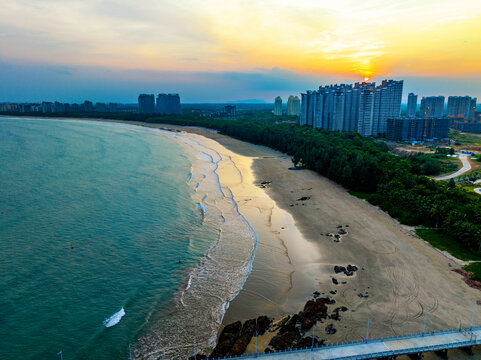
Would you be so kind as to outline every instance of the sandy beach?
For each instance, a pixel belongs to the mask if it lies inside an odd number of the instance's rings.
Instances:
[[[481,298],[480,292],[467,286],[460,275],[451,270],[461,266],[414,235],[412,229],[402,225],[381,210],[351,195],[344,188],[309,170],[288,170],[292,165],[290,157],[267,148],[242,142],[207,129],[178,127],[158,124],[132,124],[185,131],[190,136],[219,152],[225,161],[218,171],[221,183],[231,189],[240,211],[254,228],[259,239],[258,250],[251,273],[240,293],[231,304],[224,318],[224,324],[265,315],[278,319],[287,314],[299,312],[315,290],[336,300],[336,306],[344,306],[348,309],[338,321],[327,320],[316,335],[330,343],[364,339],[367,319],[371,318],[370,337],[382,337],[422,332],[425,312],[429,313],[426,330],[431,331],[470,325],[473,304]],[[351,276],[333,272],[336,265],[355,265],[359,270]],[[337,234],[340,226],[348,233],[338,241],[327,233]],[[332,323],[337,331],[330,336],[324,330],[324,326]],[[475,315],[475,324],[481,324],[481,310]]]

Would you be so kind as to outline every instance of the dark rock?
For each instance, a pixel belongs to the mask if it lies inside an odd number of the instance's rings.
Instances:
[[[330,290],[330,294],[334,295],[338,293],[337,292],[336,290],[332,290],[331,292]]]
[[[270,340],[269,346],[276,350],[282,350],[289,349],[293,347],[293,343],[299,338],[300,338],[300,334],[297,328],[293,329],[295,330],[290,330],[281,334],[280,333]]]
[[[337,227],[338,229],[343,227],[341,226],[343,225],[338,225]]]
[[[341,284],[347,284],[347,282],[346,281],[342,281]]]
[[[312,328],[313,325],[316,324],[317,321],[315,317],[303,317],[302,321],[301,322],[301,329],[303,330],[307,330],[311,328]]]
[[[315,291],[314,293],[313,291],[313,295],[316,296],[320,296],[320,295],[319,291]]]
[[[333,324],[328,324],[330,325],[326,326],[325,330],[327,334],[331,335],[336,333],[338,331],[334,328]]]
[[[346,271],[344,272],[346,276],[353,276],[354,272],[352,271]]]
[[[197,356],[192,356],[187,359],[189,360],[200,360],[207,359],[207,355],[206,355],[202,353],[198,353],[198,354],[195,355]]]
[[[262,335],[269,329],[270,325],[272,322],[272,320],[266,316],[261,316],[257,318],[257,333],[258,335]]]
[[[332,280],[333,284],[338,285],[339,283],[337,279],[336,278],[332,278]]]
[[[344,312],[347,311],[347,308],[343,306],[344,307],[339,307],[335,308],[333,312],[330,316],[330,318],[334,320],[339,321],[341,317],[340,316],[340,311]]]
[[[336,266],[338,265],[334,266],[334,270],[336,274],[343,272],[347,271],[346,270],[346,268],[342,266]]]
[[[296,345],[297,348],[308,348],[312,347],[312,336],[308,337],[306,337],[299,339]],[[323,345],[323,340],[321,340],[321,343],[315,336],[314,338],[314,347],[321,346]]]
[[[299,201],[306,201],[310,199],[312,197],[308,196],[303,196],[305,197],[302,197],[296,200]]]
[[[338,234],[343,235],[345,235],[347,232],[343,229],[339,229],[338,232]]]
[[[272,348],[267,347],[264,352],[267,353],[271,353],[275,351],[271,349]]]
[[[242,325],[240,321],[227,325],[222,331],[216,346],[208,358],[213,358],[224,357],[228,355],[232,349],[236,341],[241,335]]]
[[[358,269],[358,267],[354,265],[350,265],[350,263],[347,267],[347,271],[354,272],[356,272]]]
[[[256,319],[250,319],[252,320],[247,320],[242,328],[241,334],[239,338],[235,341],[234,345],[230,351],[228,355],[240,355],[244,353],[250,341],[255,334],[256,330]]]
[[[279,334],[283,334],[287,332],[289,332],[295,330],[297,331],[296,325],[301,319],[299,315],[297,314],[295,314],[287,320],[285,324],[281,326],[279,330]]]

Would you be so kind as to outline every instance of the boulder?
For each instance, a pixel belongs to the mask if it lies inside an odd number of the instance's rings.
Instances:
[[[293,346],[295,341],[299,338],[300,338],[300,334],[296,327],[294,330],[290,330],[281,334],[276,335],[271,341],[270,340],[269,346],[276,350],[282,350],[291,349]]]
[[[245,351],[252,338],[255,334],[256,330],[256,319],[252,319],[246,321],[243,326],[241,332],[240,336],[235,342],[233,346],[228,355],[234,356],[243,354]]]
[[[266,316],[259,316],[257,319],[257,331],[258,335],[263,335],[269,328],[272,322],[272,320]]]
[[[219,338],[216,346],[208,358],[213,358],[224,357],[228,355],[232,349],[236,341],[241,335],[242,325],[240,321],[236,322],[228,325],[223,329]]]

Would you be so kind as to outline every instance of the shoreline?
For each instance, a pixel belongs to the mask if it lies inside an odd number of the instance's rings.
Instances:
[[[378,208],[349,194],[344,188],[309,170],[291,171],[290,158],[271,149],[247,143],[221,135],[213,130],[154,124],[159,127],[195,133],[211,138],[231,150],[247,156],[255,156],[262,152],[252,163],[257,182],[276,176],[276,180],[265,190],[280,208],[290,213],[303,237],[318,247],[324,261],[321,265],[321,280],[315,285],[321,293],[337,292],[332,296],[337,302],[337,306],[345,306],[349,309],[335,325],[338,331],[332,335],[322,334],[331,343],[359,340],[363,338],[368,317],[374,321],[369,333],[374,337],[418,332],[422,329],[425,312],[429,312],[428,329],[437,330],[457,327],[459,323],[466,325],[470,322],[473,304],[481,298],[481,294],[464,283],[461,276],[452,271],[457,265],[423,240],[417,237],[407,228]],[[249,278],[243,290],[232,303],[224,318],[224,325],[238,320],[242,321],[262,315],[269,315],[269,311],[258,311],[250,317],[235,312],[241,307],[243,299],[249,299]],[[337,276],[332,268],[337,265],[345,266],[349,264],[355,265],[362,269],[354,277]],[[338,243],[325,234],[335,232],[338,225],[349,225],[349,234]],[[287,314],[293,314],[303,309],[299,306],[294,312],[279,311],[276,320]],[[296,200],[304,196],[311,196],[303,205],[295,205]],[[347,280],[347,284],[333,285],[332,278]],[[481,317],[478,312],[475,316],[475,323],[481,323]],[[256,268],[255,263],[250,279],[254,279]],[[250,345],[246,353],[254,351]],[[308,297],[303,299],[302,305],[307,301]]]
[[[252,163],[254,185],[264,181],[272,181],[264,191],[280,210],[289,214],[295,227],[307,243],[313,245],[320,257],[315,265],[317,283],[305,286],[324,293],[335,292],[331,297],[336,300],[336,306],[345,306],[349,309],[335,325],[338,331],[333,335],[322,334],[322,338],[327,338],[329,343],[359,340],[364,337],[367,318],[373,319],[370,334],[376,337],[418,332],[422,329],[425,312],[429,312],[428,330],[437,330],[457,327],[459,322],[464,325],[469,324],[473,305],[481,296],[478,291],[470,288],[462,280],[461,276],[452,271],[458,266],[378,208],[350,195],[341,187],[309,170],[292,171],[287,169],[292,165],[288,157],[273,150],[227,137],[209,129],[99,119],[81,120],[124,123],[155,128],[178,130],[203,136],[220,144],[234,153],[255,158]],[[263,281],[262,264],[254,260],[253,269],[242,290],[232,302],[224,317],[224,324],[268,314],[278,318],[289,313],[297,313],[309,297],[297,302],[297,308],[292,312],[289,304],[262,300],[261,294],[251,290],[262,288],[256,281]],[[349,264],[357,266],[360,270],[353,276],[335,275],[334,266],[345,266]],[[328,233],[334,234],[339,225],[349,225],[348,234],[336,243]],[[282,258],[281,250],[263,259],[271,261]],[[481,316],[476,313],[475,323],[481,323]],[[335,285],[333,278],[340,281]],[[303,197],[309,198],[300,202]],[[261,220],[257,226],[263,225]],[[281,218],[281,223],[287,219]],[[270,289],[260,289],[266,292]],[[251,346],[247,352],[252,352]]]

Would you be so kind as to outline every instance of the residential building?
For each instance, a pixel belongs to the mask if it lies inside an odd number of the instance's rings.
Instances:
[[[86,102],[85,100],[82,106],[84,112],[93,112],[93,103],[90,101],[86,100]]]
[[[477,99],[476,98],[472,98],[468,96],[460,97],[462,96],[448,96],[447,112],[447,116],[451,118],[468,119],[474,119],[475,112]]]
[[[162,93],[157,95],[157,113],[164,115],[180,115],[181,113],[180,97],[179,94],[166,94]]]
[[[275,98],[274,111],[274,115],[277,116],[282,116],[282,100],[280,96],[278,96]]]
[[[236,106],[234,105],[227,105],[223,107],[223,114],[226,116],[231,117],[235,117],[236,115]]]
[[[444,112],[444,108],[445,96],[432,96],[430,97],[423,97],[421,101],[420,110],[420,117],[439,118],[443,117]]]
[[[403,85],[403,81],[385,80],[378,87],[373,83],[364,82],[351,85],[346,84],[322,86],[317,90],[301,94],[302,99],[300,124],[337,131],[356,131],[365,136],[384,134],[386,130],[386,122],[389,117],[398,117],[400,113]]]
[[[387,120],[386,139],[394,141],[423,141],[427,139],[442,139],[447,137],[452,120],[448,118],[409,118],[406,117],[402,118],[391,118]]]
[[[416,117],[417,103],[418,95],[417,95],[413,93],[409,93],[408,98],[408,100],[406,114],[407,117],[412,118]]]
[[[299,116],[301,111],[300,100],[298,96],[291,96],[293,95],[289,96],[287,104],[287,115],[290,116]]]
[[[95,111],[98,112],[102,113],[107,112],[107,107],[105,103],[96,103],[95,107]]]
[[[138,112],[144,114],[151,114],[155,113],[155,98],[153,94],[140,94],[138,97]]]

